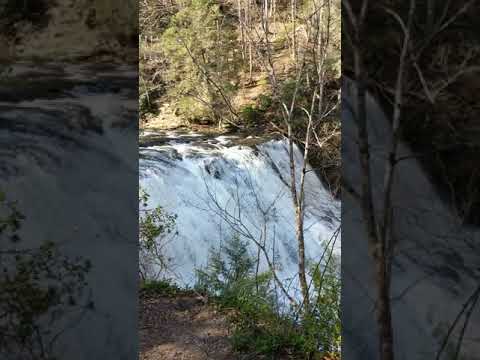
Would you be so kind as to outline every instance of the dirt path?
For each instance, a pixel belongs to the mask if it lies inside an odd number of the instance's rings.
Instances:
[[[139,321],[140,351],[140,360],[207,360],[230,360],[241,359],[233,353],[228,340],[229,333],[225,318],[209,306],[204,304],[200,298],[182,295],[173,298],[163,297],[145,297],[140,299],[140,317]]]

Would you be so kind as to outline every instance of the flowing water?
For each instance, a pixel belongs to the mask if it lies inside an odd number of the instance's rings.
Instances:
[[[257,141],[257,145],[247,146],[235,145],[239,138],[223,136],[212,138],[193,133],[185,134],[171,132],[162,134],[145,133],[142,137],[143,145],[140,150],[140,184],[151,196],[151,207],[161,205],[166,211],[176,214],[178,235],[168,245],[168,253],[172,258],[173,278],[189,286],[194,283],[195,269],[206,265],[210,248],[218,249],[221,243],[238,232],[249,242],[252,257],[256,252],[255,240],[264,241],[271,257],[275,251],[275,263],[283,265],[279,275],[285,283],[291,282],[298,270],[297,251],[295,232],[295,216],[290,189],[290,173],[288,149],[284,140]],[[340,203],[333,198],[313,171],[308,171],[305,184],[306,202],[305,235],[307,256],[318,261],[325,249],[324,242],[331,240],[340,223]],[[299,179],[303,155],[299,149],[295,147],[295,161]],[[338,255],[340,247],[340,237],[333,243]],[[294,279],[291,288],[296,288]],[[263,270],[267,266],[263,260]]]
[[[137,291],[137,247],[138,193],[137,74],[135,68],[98,65],[86,66],[58,64],[33,64],[23,63],[2,71],[0,83],[0,188],[9,200],[14,200],[25,218],[20,234],[22,241],[18,246],[33,247],[44,241],[56,242],[64,253],[87,258],[93,263],[91,273],[87,278],[95,306],[94,311],[84,311],[80,308],[75,309],[52,331],[52,335],[64,328],[57,347],[59,358],[78,359],[131,359],[137,357],[137,304],[134,295]]]

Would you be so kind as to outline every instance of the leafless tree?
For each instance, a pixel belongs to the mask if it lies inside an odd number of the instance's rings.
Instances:
[[[278,199],[285,195],[283,192],[277,193],[272,202],[266,204],[259,194],[252,178],[249,176],[243,180],[239,179],[236,181],[244,181],[248,189],[248,194],[240,194],[238,182],[235,189],[232,189],[230,198],[225,202],[220,201],[217,195],[204,175],[204,181],[207,197],[203,201],[205,207],[199,206],[199,208],[210,212],[226,223],[233,231],[254,244],[257,248],[257,276],[259,271],[259,266],[261,258],[265,261],[277,287],[293,307],[298,307],[298,303],[290,293],[282,280],[278,275],[278,269],[275,263],[275,253],[270,250],[274,247],[275,235],[275,231],[271,226],[275,216],[275,207]],[[244,200],[245,195],[252,197],[254,201],[249,206],[248,212]]]
[[[410,0],[408,12],[405,19],[391,6],[384,6],[385,13],[394,18],[401,30],[402,38],[395,83],[393,88],[383,89],[392,96],[392,112],[391,137],[388,143],[383,172],[383,188],[375,193],[382,193],[381,208],[378,212],[374,206],[374,191],[371,169],[371,151],[367,124],[366,101],[367,85],[369,78],[364,57],[365,35],[365,26],[370,8],[374,5],[367,0],[363,0],[358,7],[348,0],[342,0],[344,19],[344,34],[352,51],[356,87],[353,112],[358,129],[358,141],[361,169],[361,192],[357,198],[361,204],[363,221],[366,226],[369,250],[375,269],[376,299],[376,315],[379,334],[380,360],[394,360],[392,316],[391,309],[391,269],[397,240],[393,233],[393,216],[392,191],[397,163],[402,160],[398,155],[403,114],[402,110],[407,94],[411,95],[410,77],[415,73],[423,87],[424,94],[416,94],[434,103],[439,93],[462,74],[478,70],[478,66],[468,66],[469,58],[465,58],[453,75],[439,84],[428,85],[418,61],[421,54],[432,40],[472,5],[473,1],[468,2],[450,17],[447,17],[448,3],[441,18],[433,18],[433,2],[429,1],[427,21],[428,33],[421,39],[413,37],[413,23],[418,4],[416,0]]]
[[[307,52],[305,48],[301,51],[295,50],[295,69],[296,73],[295,86],[292,98],[288,102],[282,101],[283,110],[282,115],[289,147],[290,181],[290,190],[295,211],[296,233],[299,259],[298,272],[305,310],[308,314],[310,307],[310,296],[306,277],[305,256],[304,226],[305,210],[305,181],[308,171],[308,158],[313,136],[317,139],[318,145],[321,145],[321,141],[316,131],[323,122],[326,116],[337,107],[338,101],[329,109],[326,104],[324,88],[325,84],[326,63],[330,30],[330,20],[328,20],[325,26],[323,14],[324,8],[329,14],[331,4],[329,0],[323,3],[314,1],[312,16],[306,18],[314,18],[315,21],[305,21],[304,25],[306,29],[307,36],[303,46],[313,41],[314,45],[313,57],[318,79],[318,83],[311,96],[311,103],[309,109],[302,107],[306,122],[306,130],[303,139],[299,139],[295,136],[293,127],[295,119],[294,112],[298,106],[297,97],[300,87],[304,85],[305,77],[305,69]],[[304,145],[303,161],[300,165],[300,178],[297,177],[297,165],[294,158],[294,144],[299,141]],[[292,17],[296,10],[296,2],[292,2]],[[294,40],[294,46],[299,47],[299,40]],[[271,82],[274,88],[279,86],[276,82]],[[266,63],[273,63],[272,58]],[[277,88],[274,93],[280,90]],[[327,19],[331,19],[328,14]]]

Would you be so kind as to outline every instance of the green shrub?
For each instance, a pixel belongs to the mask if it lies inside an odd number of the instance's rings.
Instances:
[[[139,269],[141,279],[156,278],[168,271],[171,264],[171,258],[167,257],[165,250],[166,245],[177,235],[176,225],[177,215],[168,213],[160,205],[154,208],[150,208],[148,203],[149,195],[140,187],[139,196],[139,251],[141,260]],[[151,267],[155,267],[160,270],[153,274]]]
[[[254,263],[247,250],[247,243],[241,240],[239,236],[237,234],[218,250],[211,249],[209,259],[206,268],[197,270],[197,280],[196,287],[213,295],[225,299],[229,299],[229,292],[234,288],[238,289],[246,279],[250,279],[253,274]]]
[[[325,264],[321,264],[321,266],[311,265],[311,269],[310,273],[313,281],[312,285],[315,296],[314,307],[309,319],[307,319],[305,326],[308,341],[311,347],[317,347],[327,352],[338,352],[341,342],[340,297],[341,293],[340,270],[339,261],[337,257],[331,254]]]
[[[197,271],[197,281],[196,288],[209,294],[220,308],[227,312],[233,328],[232,343],[235,350],[245,352],[254,352],[260,355],[274,357],[280,354],[290,354],[298,358],[320,359],[322,355],[328,352],[338,353],[340,334],[340,323],[338,315],[339,281],[337,276],[338,268],[335,262],[330,261],[327,267],[312,268],[311,274],[313,279],[312,287],[313,293],[317,295],[314,308],[307,318],[299,322],[296,311],[285,309],[280,310],[272,280],[272,273],[268,272],[256,274],[256,262],[247,251],[247,244],[236,234],[217,250],[211,250],[207,266],[203,269]]]
[[[257,102],[257,106],[259,111],[264,112],[268,110],[272,105],[273,102],[271,97],[267,95],[261,94],[258,99]]]
[[[244,107],[243,107],[241,111],[240,112],[240,116],[243,122],[249,126],[252,126],[259,123],[258,122],[262,119],[263,114],[259,111],[253,106],[252,105],[248,105]]]
[[[185,96],[179,99],[176,105],[180,115],[184,119],[190,123],[194,124],[203,123],[214,123],[213,115],[211,109],[204,104],[198,101],[193,98]]]
[[[0,191],[0,309],[2,319],[0,326],[0,358],[14,354],[20,359],[52,359],[55,352],[55,336],[62,336],[62,332],[52,333],[51,329],[63,328],[64,324],[70,322],[74,326],[71,316],[81,309],[88,312],[96,310],[92,299],[88,278],[92,265],[88,259],[67,256],[58,244],[50,241],[43,241],[36,247],[30,248],[28,243],[21,238],[21,230],[27,219],[18,209],[16,201],[8,201],[2,191]]]
[[[139,108],[140,116],[143,116],[150,113],[153,114],[157,113],[158,109],[156,105],[152,100],[151,95],[150,97],[148,93],[141,93],[139,97]]]
[[[157,296],[165,296],[172,297],[189,291],[186,289],[182,289],[172,281],[167,279],[168,280],[148,280],[140,282],[140,294],[150,296],[154,295]]]

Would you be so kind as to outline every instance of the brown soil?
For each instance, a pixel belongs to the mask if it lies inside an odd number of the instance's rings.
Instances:
[[[266,360],[291,360],[300,358],[294,355],[285,354],[268,357],[253,353],[238,353],[233,351],[229,339],[231,334],[225,314],[215,310],[213,306],[207,304],[201,297],[190,294],[181,294],[176,296],[144,295],[140,296],[139,327],[140,353],[139,360]],[[321,360],[340,360],[339,358],[326,355]]]
[[[205,304],[201,298],[189,295],[180,295],[175,297],[164,297],[160,296],[150,297],[141,297],[140,302],[139,334],[140,338],[140,360],[204,360],[208,359],[219,360],[242,359],[232,351],[229,340],[229,331],[225,317],[210,306]]]

